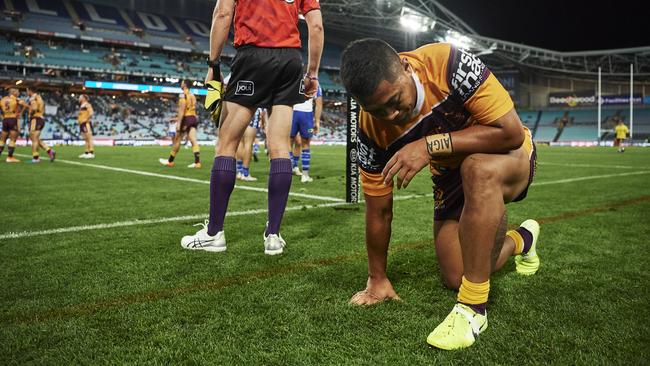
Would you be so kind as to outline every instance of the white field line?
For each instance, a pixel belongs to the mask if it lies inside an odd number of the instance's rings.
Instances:
[[[617,165],[595,164],[569,163],[542,162],[538,162],[538,164],[543,165],[550,165],[559,166],[574,167],[597,168],[602,168],[625,169],[648,170],[650,170],[650,168],[643,168],[635,166],[623,165]]]
[[[99,224],[68,227],[44,230],[36,231],[11,232],[0,235],[0,240],[20,238],[54,234],[95,230],[123,227],[145,225],[171,222],[203,220],[208,218],[208,214],[201,214],[197,215],[192,215],[169,217],[149,219],[140,219]],[[345,202],[338,202],[315,205],[304,205],[287,207],[285,211],[295,211],[305,209],[311,209],[325,207],[335,207],[349,204]],[[245,216],[266,213],[268,209],[255,209],[242,211],[228,212],[226,216]]]
[[[643,171],[629,172],[624,173],[612,174],[599,175],[579,177],[563,179],[551,181],[541,182],[533,182],[530,186],[535,186],[550,185],[568,183],[572,182],[589,180],[602,179],[606,178],[628,176],[646,174],[650,174],[650,170]]]
[[[188,221],[206,219],[207,215],[204,214],[200,215],[192,215],[150,219],[134,220],[100,224],[69,227],[36,231],[11,232],[0,234],[0,240],[9,239],[74,232],[141,225],[145,225],[169,222]],[[535,186],[569,183],[577,181],[634,175],[646,174],[650,174],[650,171],[639,171],[623,173],[580,177],[535,183],[531,184]],[[287,207],[285,211],[293,211],[307,209],[352,205],[354,204],[343,202],[336,202],[316,205],[304,205]],[[267,213],[267,209],[254,209],[256,210],[237,211],[227,213],[227,216],[241,216]],[[431,197],[432,194],[424,195],[411,195],[395,196],[393,200],[406,200],[414,198]]]
[[[208,214],[200,214],[198,215],[190,215],[160,218],[150,219],[140,219],[99,224],[68,227],[28,232],[27,231],[19,232],[11,232],[0,235],[0,240],[7,239],[12,239],[37,236],[84,231],[106,229],[122,227],[145,225],[172,222],[189,221],[204,220],[208,218]],[[304,205],[287,207],[284,211],[292,211],[349,205],[353,205],[352,203],[340,202],[315,205]],[[226,216],[243,216],[267,213],[267,209],[256,209],[242,211],[228,212]],[[414,195],[396,196],[393,200],[405,200],[417,197],[421,197],[432,196],[430,195]]]
[[[55,161],[67,164],[75,165],[120,172],[133,174],[152,177],[196,183],[203,184],[210,184],[210,180],[203,180],[179,176],[155,173],[130,169],[121,168],[95,164],[78,162],[67,160],[58,159]],[[288,195],[293,196],[323,201],[338,202],[344,202],[345,200],[340,198],[299,193],[291,192]],[[268,189],[264,188],[236,185],[235,188],[252,191],[268,193]],[[31,157],[30,155],[20,154],[16,154],[14,155],[25,157]]]

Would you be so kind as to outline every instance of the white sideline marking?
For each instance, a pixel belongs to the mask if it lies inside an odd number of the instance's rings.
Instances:
[[[0,234],[0,240],[20,238],[55,234],[93,230],[108,229],[112,228],[133,226],[154,224],[170,222],[187,221],[201,220],[209,218],[207,214],[200,214],[198,215],[192,215],[169,217],[153,219],[140,219],[99,224],[68,227],[28,232],[28,231]],[[352,203],[342,202],[314,205],[304,205],[287,207],[284,211],[296,211],[298,210],[353,205]],[[256,209],[252,210],[227,212],[226,216],[242,216],[266,213],[268,209]],[[432,196],[430,195],[414,195],[396,196],[393,200],[405,200],[417,197],[421,197]]]
[[[603,168],[626,169],[631,169],[646,170],[650,170],[647,168],[643,168],[634,166],[624,165],[608,165],[592,164],[572,163],[568,163],[542,162],[537,161],[539,165],[551,165],[558,166],[575,167],[598,168]]]
[[[204,184],[210,184],[210,181],[178,176],[162,174],[136,170],[108,166],[67,160],[57,159],[56,162],[58,162],[73,165],[83,166],[107,170],[133,174],[152,177],[162,178],[181,181]],[[344,199],[333,197],[312,195],[300,193],[290,192],[290,196],[300,197],[317,200],[335,202],[345,202]],[[252,191],[268,193],[268,189],[264,188],[236,185],[235,188]],[[16,154],[14,155],[25,157],[31,157],[30,155],[20,154]]]
[[[201,220],[209,218],[207,214],[201,214],[199,215],[191,215],[170,217],[151,219],[140,219],[99,224],[68,227],[44,230],[36,231],[28,231],[0,234],[0,240],[20,238],[54,234],[95,230],[123,227],[171,222]],[[337,202],[315,205],[304,205],[287,207],[284,211],[293,211],[305,209],[311,209],[325,207],[333,207],[349,204],[345,202]],[[266,213],[268,209],[255,209],[242,211],[228,212],[226,216],[242,216]]]
[[[650,174],[650,169],[645,171],[629,172],[624,173],[612,174],[600,175],[571,178],[564,179],[552,181],[542,182],[533,182],[530,186],[536,186],[557,184],[568,183],[572,182],[588,180],[599,179],[614,177],[629,176],[633,175]]]
[[[142,225],[170,222],[198,220],[207,218],[208,214],[194,215],[170,217],[153,219],[134,220],[92,225],[77,226],[36,231],[11,232],[0,234],[0,240],[9,239],[73,232]],[[589,176],[534,183],[530,186],[535,186],[559,184],[585,180],[599,179],[624,176],[646,174],[650,174],[650,170],[646,171],[630,172],[624,173],[603,175]],[[291,211],[351,205],[354,203],[339,202],[315,205],[304,205],[287,207],[284,211]],[[241,216],[258,214],[268,212],[265,208],[252,210],[228,212],[226,216]],[[393,200],[406,200],[414,198],[431,197],[433,194],[419,195],[411,195],[395,196]]]

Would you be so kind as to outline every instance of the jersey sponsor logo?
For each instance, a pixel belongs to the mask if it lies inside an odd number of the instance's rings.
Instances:
[[[250,96],[254,95],[254,81],[241,80],[237,82],[237,84],[235,94],[235,95],[239,95]]]
[[[304,79],[302,79],[299,86],[299,94],[304,95],[305,95],[305,90]]]
[[[359,166],[364,170],[371,173],[376,173],[380,172],[385,164],[385,162],[380,161],[380,152],[374,147],[370,146],[360,139],[359,139],[357,143],[358,151],[358,155],[357,157]]]
[[[452,71],[450,79],[450,83],[453,93],[460,97],[461,101],[464,102],[470,98],[479,87],[484,80],[484,76],[483,75],[486,67],[479,58],[461,49],[457,49],[451,65]]]

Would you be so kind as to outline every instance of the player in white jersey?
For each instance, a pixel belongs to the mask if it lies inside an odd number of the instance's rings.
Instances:
[[[237,152],[237,179],[244,181],[257,181],[257,178],[250,175],[250,163],[253,153],[253,146],[258,129],[264,129],[266,125],[267,111],[263,108],[258,108],[255,113],[249,125],[246,129],[239,144]]]
[[[294,105],[293,110],[293,121],[290,135],[294,145],[293,153],[290,153],[292,161],[292,167],[294,174],[301,175],[301,182],[305,183],[314,181],[309,175],[311,155],[310,146],[310,141],[313,136],[318,133],[323,105],[322,96],[322,88],[319,86],[315,97],[299,104]],[[302,174],[298,166],[300,160],[302,160]],[[296,138],[299,132],[300,139]]]

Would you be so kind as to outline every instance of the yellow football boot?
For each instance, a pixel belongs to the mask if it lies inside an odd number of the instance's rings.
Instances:
[[[532,244],[528,252],[524,254],[520,254],[515,257],[516,270],[519,274],[526,275],[534,275],[538,271],[540,264],[540,260],[536,252],[536,246],[540,231],[539,223],[534,220],[530,219],[523,222],[520,226],[529,231],[532,235]]]
[[[427,338],[427,343],[435,347],[446,350],[452,350],[469,347],[475,342],[479,334],[488,327],[487,314],[481,315],[468,306],[458,302],[447,317],[431,332]]]

